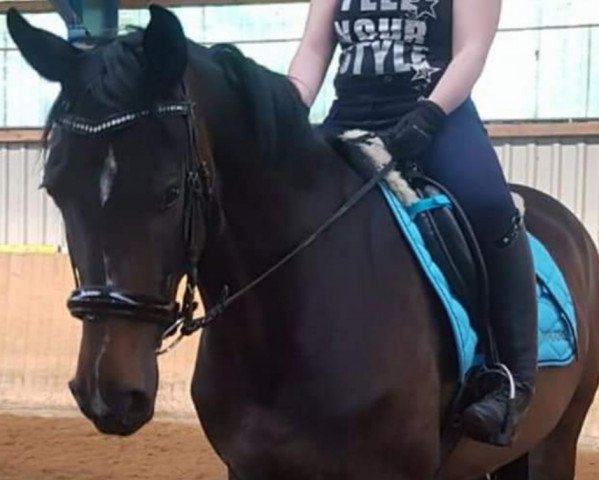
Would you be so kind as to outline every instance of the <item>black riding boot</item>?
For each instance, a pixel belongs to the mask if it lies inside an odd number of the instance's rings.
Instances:
[[[525,229],[521,219],[517,218],[511,231],[496,244],[483,246],[484,254],[489,276],[491,325],[498,347],[500,359],[511,372],[515,381],[515,397],[510,401],[510,382],[506,379],[494,390],[477,402],[468,407],[463,414],[462,423],[466,434],[476,440],[500,446],[509,446],[515,436],[516,428],[527,409],[533,394],[538,352],[537,337],[537,308],[535,276],[531,253]]]

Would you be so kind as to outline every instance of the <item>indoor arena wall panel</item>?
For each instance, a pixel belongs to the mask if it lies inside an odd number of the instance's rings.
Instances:
[[[599,190],[596,185],[599,178],[599,141],[586,141],[580,140],[569,142],[549,139],[544,141],[508,140],[495,145],[503,168],[510,182],[524,184],[538,189],[558,199],[574,212],[578,218],[582,220],[593,239],[599,246]]]
[[[51,199],[40,187],[42,178],[43,160],[43,152],[38,143],[0,143],[0,245],[52,245],[63,249],[65,245],[61,215]]]
[[[575,213],[585,224],[594,240],[599,243],[599,190],[595,185],[599,177],[599,139],[577,139],[565,141],[561,139],[527,140],[507,138],[496,142],[496,148],[506,175],[510,181],[535,187],[559,199]],[[43,158],[40,146],[35,143],[0,143],[0,244],[51,245],[65,250],[64,232],[60,214],[51,199],[39,188]]]

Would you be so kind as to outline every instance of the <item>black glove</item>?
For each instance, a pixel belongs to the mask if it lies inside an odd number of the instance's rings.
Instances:
[[[420,156],[430,145],[436,133],[440,130],[444,123],[447,115],[437,104],[429,100],[423,100],[418,102],[415,108],[400,119],[397,124],[379,134],[385,145],[388,150],[394,158],[409,159]]]

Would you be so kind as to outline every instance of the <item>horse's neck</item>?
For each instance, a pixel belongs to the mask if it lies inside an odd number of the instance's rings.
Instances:
[[[198,361],[207,370],[218,370],[219,381],[228,375],[228,382],[245,393],[226,398],[227,403],[238,398],[252,398],[257,403],[274,395],[293,404],[306,392],[314,394],[312,408],[317,411],[324,405],[331,405],[336,414],[357,411],[391,391],[399,391],[403,382],[425,382],[428,394],[438,395],[441,345],[435,320],[443,315],[428,298],[429,289],[385,208],[381,195],[368,196],[307,249],[230,307],[214,326],[205,333]],[[277,173],[264,169],[253,170],[242,165],[222,173],[221,196],[223,217],[221,232],[212,239],[201,266],[203,292],[209,305],[215,303],[224,284],[230,284],[232,293],[248,284],[314,231],[364,183],[340,160],[323,147],[321,163],[306,161],[305,168],[298,167],[293,179],[285,169]],[[315,392],[293,376],[306,367],[307,376],[324,391]],[[403,368],[418,359],[406,375]]]
[[[273,264],[312,233],[333,214],[350,195],[359,188],[361,180],[344,161],[336,156],[324,143],[314,138],[307,138],[301,147],[293,151],[293,158],[282,159],[279,165],[264,165],[260,159],[253,159],[248,152],[239,152],[226,159],[217,159],[219,188],[220,226],[217,234],[212,236],[203,270],[209,291],[218,292],[224,282],[238,288],[246,284]]]

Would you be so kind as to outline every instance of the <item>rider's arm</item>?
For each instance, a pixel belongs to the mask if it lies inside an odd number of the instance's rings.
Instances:
[[[290,66],[288,75],[290,79],[297,87],[304,102],[308,106],[312,105],[321,87],[333,54],[336,44],[334,29],[334,16],[336,7],[339,0],[311,0],[308,18],[302,40]]]
[[[469,96],[474,85],[482,73],[484,65],[498,26],[501,8],[501,0],[454,0],[453,7],[453,59],[436,87],[428,98],[436,103],[447,113],[451,112]]]

